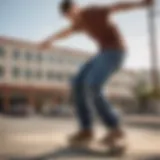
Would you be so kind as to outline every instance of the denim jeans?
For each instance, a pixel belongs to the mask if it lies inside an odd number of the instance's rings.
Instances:
[[[118,127],[119,123],[119,118],[113,107],[109,104],[108,100],[104,97],[102,93],[102,89],[104,84],[111,76],[116,71],[121,67],[122,62],[124,58],[124,54],[122,51],[116,50],[105,50],[100,53],[87,62],[85,65],[84,64],[75,78],[74,78],[72,86],[74,99],[75,100],[76,112],[77,113],[80,124],[80,128],[85,130],[92,129],[92,119],[93,121],[92,112],[91,110],[93,106],[95,109],[98,113],[101,119],[107,127],[111,128],[115,128]]]

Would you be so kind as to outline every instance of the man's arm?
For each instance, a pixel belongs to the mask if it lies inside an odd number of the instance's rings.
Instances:
[[[74,27],[70,27],[68,28],[67,28],[57,33],[50,36],[40,43],[40,48],[43,49],[49,48],[52,44],[53,42],[58,40],[66,38],[71,35],[71,34],[75,32],[75,31]]]
[[[128,10],[141,8],[146,7],[153,5],[154,1],[155,0],[141,0],[137,2],[120,2],[116,4],[114,4],[110,6],[109,7],[110,14],[111,13],[123,11],[127,11]]]
[[[60,31],[57,33],[48,37],[47,40],[51,42],[51,43],[58,40],[66,38],[71,35],[74,31],[72,27],[68,28],[67,28],[61,31]]]

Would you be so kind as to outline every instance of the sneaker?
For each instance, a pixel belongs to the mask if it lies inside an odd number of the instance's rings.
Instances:
[[[109,134],[105,135],[105,137],[100,140],[100,143],[107,146],[116,146],[121,144],[122,145],[123,144],[125,139],[125,135],[123,131],[119,130],[111,130]]]
[[[84,146],[91,142],[93,138],[93,132],[91,131],[86,131],[88,130],[84,131],[86,130],[82,131],[81,131],[75,134],[69,138],[69,143],[74,146],[79,146],[84,145]]]

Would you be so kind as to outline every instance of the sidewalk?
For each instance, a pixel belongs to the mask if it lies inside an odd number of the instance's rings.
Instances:
[[[124,121],[125,124],[132,125],[139,127],[148,127],[152,128],[157,129],[159,128],[160,130],[160,116],[148,115],[128,115],[130,116],[125,116]]]
[[[160,128],[160,114],[159,116],[157,115],[153,115],[137,114],[130,114],[132,115],[128,114],[130,115],[123,115],[121,116],[123,120],[126,124],[131,124],[144,125],[148,125],[159,126]],[[60,117],[56,116],[58,117],[53,118],[55,117],[50,117],[54,119],[60,119],[58,120],[63,119],[61,120],[66,119],[76,119],[73,117],[69,117],[71,118],[65,117]],[[3,119],[10,118],[14,118],[14,117],[6,115],[0,114],[0,118],[5,118]],[[39,116],[35,116],[37,115],[33,116],[34,117],[40,117],[45,119],[46,118],[47,120],[47,117]]]
[[[9,157],[35,157],[40,156],[42,160],[57,160],[53,157],[57,154],[57,152],[65,148],[67,138],[71,133],[75,132],[76,128],[75,120],[71,119],[48,119],[37,117],[21,119],[11,118],[3,118],[3,120],[0,119],[1,132],[0,135],[0,155]],[[124,160],[153,160],[154,156],[159,156],[156,160],[160,159],[160,131],[148,128],[126,127],[128,139],[128,143],[129,149],[127,155],[128,157]],[[66,151],[65,151],[58,156],[60,156],[59,160],[91,160],[89,159],[96,160],[102,160],[107,158],[91,155],[81,158],[77,155],[76,157],[71,157],[71,155],[66,156]],[[97,139],[101,138],[105,132],[104,128],[99,124],[95,125],[96,137]],[[139,159],[139,157],[147,157],[147,158],[151,157],[153,159]],[[48,156],[49,158],[43,158],[43,156]],[[18,160],[23,160],[22,158]],[[73,150],[71,153],[73,154]]]

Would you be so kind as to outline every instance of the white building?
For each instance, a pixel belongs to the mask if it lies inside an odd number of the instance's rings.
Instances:
[[[23,102],[30,103],[32,106],[39,107],[47,101],[49,101],[52,103],[69,103],[70,95],[70,81],[75,74],[83,63],[89,58],[91,54],[77,50],[56,47],[46,51],[39,50],[35,44],[21,40],[14,39],[12,38],[0,37],[0,104],[1,108],[5,108],[7,110],[14,104],[18,102]],[[111,99],[124,101],[126,99],[130,101],[134,99],[133,89],[136,84],[134,78],[136,76],[135,73],[128,71],[123,71],[117,73],[113,79],[109,82],[108,86],[104,91]]]

